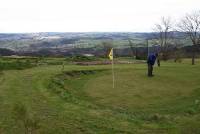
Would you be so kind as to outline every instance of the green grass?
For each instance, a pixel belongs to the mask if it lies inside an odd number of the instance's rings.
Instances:
[[[111,134],[122,133],[139,133],[143,134],[156,133],[189,134],[193,133],[196,134],[200,133],[200,87],[199,83],[200,79],[200,61],[193,67],[187,59],[183,63],[163,62],[160,67],[154,67],[155,77],[149,79],[146,75],[146,64],[133,64],[115,65],[115,89],[112,88],[111,65],[87,66],[65,65],[65,69],[62,73],[62,65],[44,65],[22,70],[11,70],[3,71],[0,77],[0,133],[11,134],[15,133],[20,134],[25,133],[26,129],[23,124],[27,124],[31,127],[37,119],[37,127],[33,133],[51,134],[78,133],[100,133],[98,134],[107,133]],[[27,110],[26,117],[33,122],[29,123],[22,120],[16,120],[16,109],[23,114]],[[19,107],[16,108],[16,103]]]

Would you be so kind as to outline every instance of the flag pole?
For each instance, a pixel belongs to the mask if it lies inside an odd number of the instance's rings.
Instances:
[[[115,83],[114,79],[115,81],[114,76],[114,57],[113,55],[112,64],[112,74],[113,78],[112,76],[113,80],[113,89],[115,87]]]
[[[114,76],[114,57],[113,48],[111,48],[111,49],[108,56],[111,61],[112,67],[112,74],[113,84],[113,88],[115,87],[114,83],[115,85]]]
[[[147,40],[147,58],[149,55],[149,43],[147,38],[146,42]]]

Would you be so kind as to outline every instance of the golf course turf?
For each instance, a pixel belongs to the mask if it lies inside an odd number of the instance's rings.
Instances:
[[[82,133],[89,134],[93,134],[97,133],[102,134],[130,133],[147,134],[165,133],[176,134],[200,134],[200,65],[199,60],[196,65],[192,65],[186,60],[181,63],[167,62],[161,62],[161,67],[155,67],[154,72],[155,76],[150,78],[146,76],[147,67],[146,64],[118,64],[114,66],[115,78],[115,88],[112,88],[112,78],[111,65],[82,66],[74,65],[65,65],[65,69],[61,71],[62,65],[44,65],[22,70],[4,70],[0,75],[0,133],[11,134],[35,133],[44,134],[63,134],[67,133],[76,134]],[[26,122],[21,118],[27,118],[31,123]],[[20,111],[26,115],[18,116]]]

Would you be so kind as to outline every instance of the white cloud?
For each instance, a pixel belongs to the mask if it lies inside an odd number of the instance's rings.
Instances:
[[[186,13],[195,10],[199,10],[200,0],[0,0],[0,32],[45,32],[49,31],[60,32],[67,32],[90,31],[133,31],[137,32],[146,31],[151,31],[154,24],[160,20],[161,16],[170,16],[173,18],[177,18]]]

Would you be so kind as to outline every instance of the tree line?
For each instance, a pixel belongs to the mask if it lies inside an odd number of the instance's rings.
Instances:
[[[188,13],[184,16],[176,23],[174,25],[175,20],[174,20],[169,17],[162,17],[160,23],[155,24],[154,28],[155,34],[156,32],[155,36],[159,44],[161,49],[159,53],[164,58],[166,57],[168,52],[169,52],[169,46],[173,44],[177,48],[179,48],[181,44],[179,39],[178,39],[174,36],[174,32],[180,32],[184,34],[185,38],[189,38],[192,43],[192,47],[191,45],[192,51],[192,65],[196,64],[195,63],[195,58],[197,54],[198,50],[200,46],[200,11],[193,11],[195,12]]]

